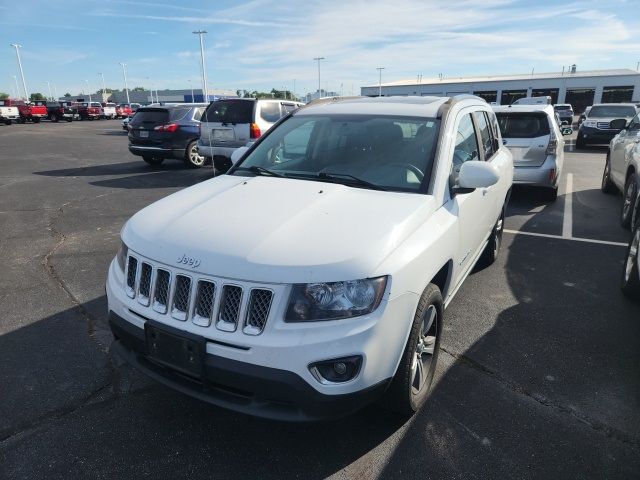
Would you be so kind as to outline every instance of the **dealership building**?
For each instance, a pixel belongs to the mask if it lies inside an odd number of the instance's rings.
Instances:
[[[427,96],[451,96],[461,94],[473,94],[500,105],[509,105],[519,98],[535,96],[550,96],[553,103],[568,103],[573,105],[574,111],[581,113],[586,107],[595,103],[640,102],[640,72],[628,69],[579,71],[574,64],[568,71],[562,72],[538,73],[515,75],[503,75],[476,77],[459,77],[455,78],[443,77],[424,79],[420,76],[414,79],[361,87],[361,94],[367,96],[378,96],[381,88],[383,96],[399,95],[404,96],[412,95]]]

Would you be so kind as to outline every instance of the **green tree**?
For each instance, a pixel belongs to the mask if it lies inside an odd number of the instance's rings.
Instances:
[[[29,98],[31,102],[32,101],[46,100],[46,96],[39,92],[35,92],[37,93],[32,93]]]
[[[2,92],[0,92],[0,100],[8,99],[10,95],[6,93]]]
[[[140,86],[137,86],[132,89],[129,90],[134,91],[145,91],[145,89],[144,88]]]
[[[68,92],[64,94],[64,97],[69,98],[73,96]]]

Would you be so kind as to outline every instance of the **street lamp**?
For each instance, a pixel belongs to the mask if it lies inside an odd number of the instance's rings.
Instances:
[[[21,98],[21,96],[17,79],[17,77],[16,75],[12,75],[14,79],[15,83],[16,91],[16,97],[17,99]]]
[[[89,97],[89,106],[92,102],[92,98],[90,90],[90,87],[88,79],[85,79],[86,85],[87,85],[87,89]]]
[[[318,91],[319,97],[320,99],[321,93],[321,79],[320,64],[321,60],[323,60],[326,58],[322,57],[315,57],[314,60],[317,61],[318,65]]]
[[[100,75],[102,79],[102,92],[103,96],[104,96],[106,92],[106,88],[105,84],[104,75],[102,72],[98,72],[98,75]]]
[[[46,81],[43,83],[47,84],[48,87],[49,97],[48,97],[50,101],[52,98],[52,96],[51,85],[49,81]]]
[[[27,90],[26,83],[20,57],[19,50],[19,49],[23,46],[16,43],[11,43],[10,46],[14,47],[16,50],[16,54],[19,68],[23,85],[25,94],[25,100],[29,100],[29,96]]]
[[[199,35],[200,47],[201,59],[202,81],[202,86],[204,99],[205,103],[209,103],[209,99],[207,85],[207,80],[205,63],[204,52],[203,40],[203,36],[208,31],[200,30],[198,31],[194,31],[191,33]]]
[[[127,100],[127,104],[130,104],[129,90],[128,87],[126,73],[126,64],[121,62],[120,63],[121,67],[122,66],[124,80],[126,95]]]
[[[381,84],[382,76],[382,70],[386,69],[384,68],[386,67],[378,67],[376,68],[379,72],[379,95],[381,98],[382,94]]]
[[[191,103],[195,103],[194,95],[194,91],[192,81],[191,79],[188,79],[188,82],[190,86],[191,92]]]

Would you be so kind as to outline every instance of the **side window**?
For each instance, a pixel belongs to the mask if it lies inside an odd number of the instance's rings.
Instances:
[[[269,160],[271,164],[279,164],[302,159],[306,156],[307,149],[315,126],[315,120],[310,120],[284,135],[283,139],[268,152]]]
[[[198,108],[194,111],[193,120],[198,121],[200,121],[204,111],[204,107],[200,108]]]
[[[632,131],[639,130],[640,128],[640,113],[633,118],[629,124],[628,129],[628,131]]]
[[[494,139],[498,140],[499,143],[501,139],[501,132],[497,118],[494,112],[488,112],[487,115],[489,119],[489,123],[490,123]]]
[[[492,135],[490,131],[490,127],[484,111],[478,111],[473,113],[480,133],[480,137],[484,159],[485,161],[490,159],[494,152],[493,145]]]
[[[451,176],[452,184],[457,185],[458,177],[462,164],[467,161],[479,159],[478,141],[472,120],[471,114],[465,114],[461,119],[457,128]]]
[[[279,103],[275,102],[265,102],[260,105],[260,115],[262,119],[268,122],[273,123],[277,122],[281,116]]]
[[[294,111],[298,108],[296,105],[292,104],[283,103],[282,106],[283,111],[283,115],[285,115]]]

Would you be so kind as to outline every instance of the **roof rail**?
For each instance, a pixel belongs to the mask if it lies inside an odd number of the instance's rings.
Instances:
[[[328,97],[323,97],[316,99],[312,100],[309,102],[301,106],[300,108],[304,108],[310,106],[314,106],[326,104],[344,100],[350,100],[364,98],[363,96],[342,96],[344,97],[336,96],[332,96]]]
[[[470,94],[460,94],[449,97],[449,99],[440,106],[437,113],[437,118],[441,118],[446,115],[446,114],[453,106],[461,101],[471,99],[476,100],[480,100],[486,102],[484,99],[478,96]]]

